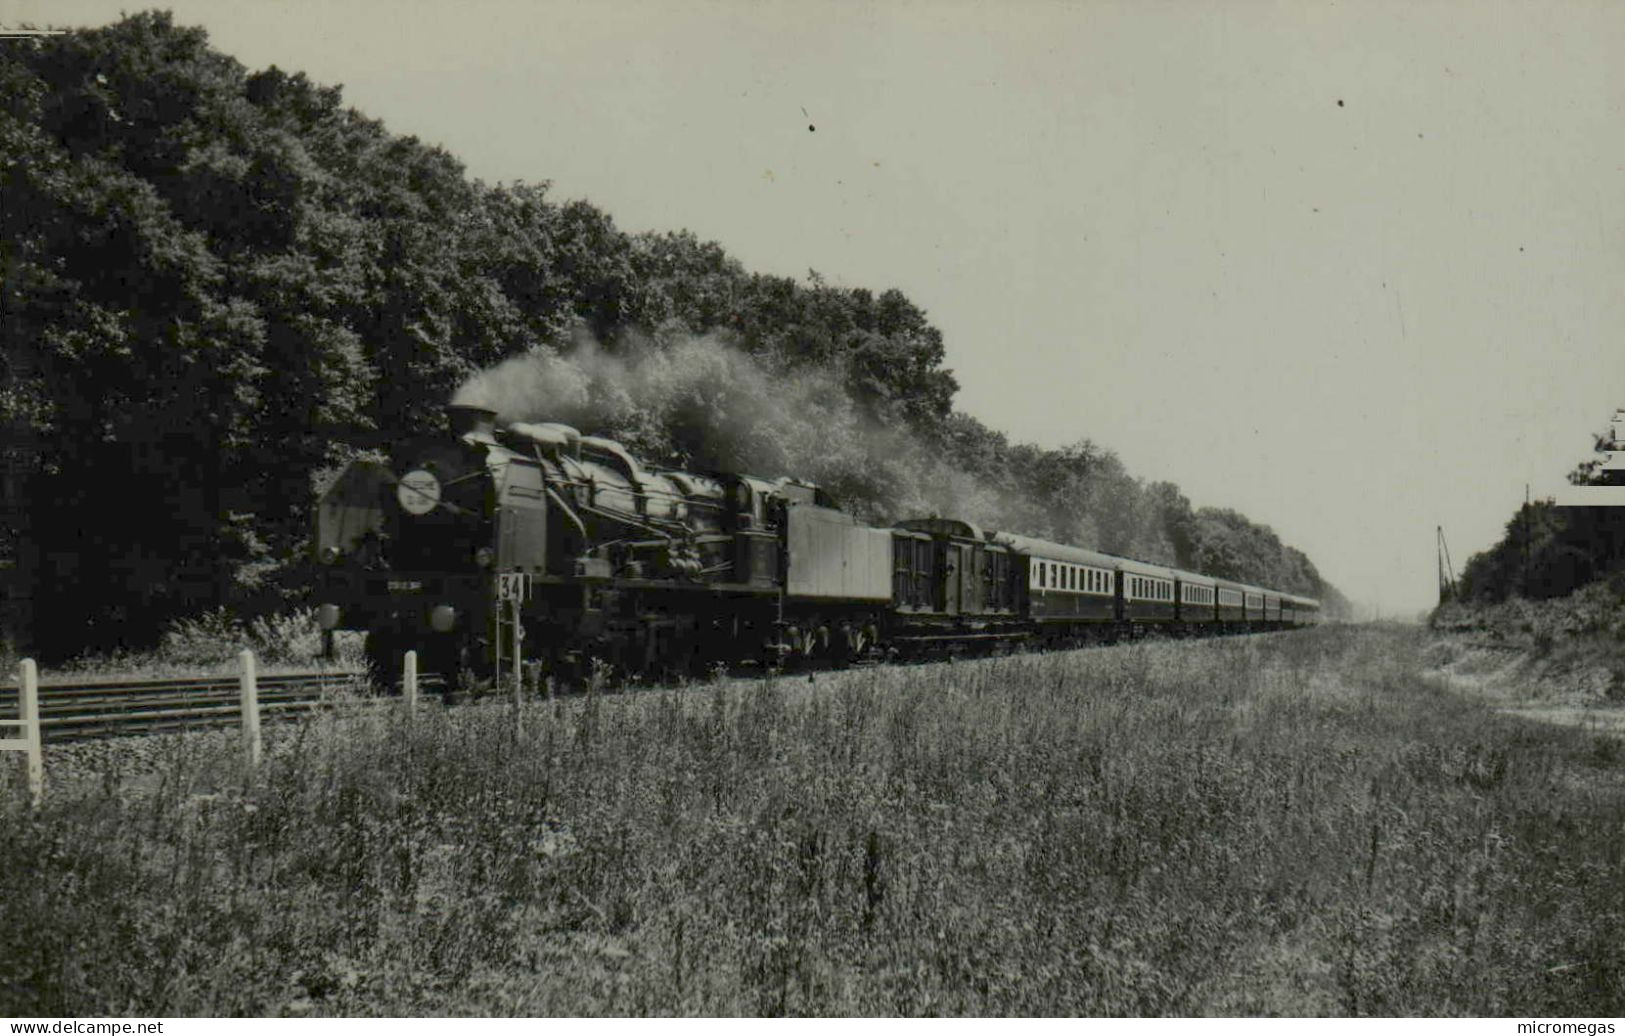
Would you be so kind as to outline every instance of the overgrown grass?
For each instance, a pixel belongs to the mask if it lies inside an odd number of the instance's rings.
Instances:
[[[530,704],[519,731],[506,705],[328,720],[278,731],[261,772],[245,780],[230,740],[175,739],[143,762],[104,753],[99,772],[55,793],[42,815],[29,817],[10,773],[0,852],[0,1014],[1142,1014],[1617,1015],[1625,1012],[1625,755],[1616,739],[1521,723],[1451,697],[1416,676],[1416,633],[1343,629],[1201,644],[1166,644],[748,683]]]

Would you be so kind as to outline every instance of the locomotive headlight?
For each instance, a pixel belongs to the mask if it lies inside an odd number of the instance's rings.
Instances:
[[[323,564],[330,565],[336,564],[342,556],[342,550],[336,545],[325,548],[320,555],[320,559]]]
[[[449,632],[454,628],[456,621],[456,611],[452,606],[442,605],[432,609],[429,618],[431,628],[437,632],[444,633]]]
[[[482,546],[475,551],[474,558],[476,563],[479,567],[486,568],[490,567],[494,559],[494,553],[491,548]]]
[[[316,617],[318,624],[323,630],[331,630],[337,627],[340,619],[340,608],[333,604],[323,604],[316,609]]]

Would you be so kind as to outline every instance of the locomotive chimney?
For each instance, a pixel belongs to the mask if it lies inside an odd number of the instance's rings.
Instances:
[[[463,404],[450,404],[446,409],[453,434],[459,437],[471,435],[484,439],[494,440],[495,423],[498,415],[496,411],[481,407]]]

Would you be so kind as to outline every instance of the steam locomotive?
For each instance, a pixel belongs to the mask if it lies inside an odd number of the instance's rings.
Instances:
[[[453,405],[450,435],[401,442],[388,460],[350,464],[318,501],[314,545],[320,567],[318,619],[325,630],[365,630],[368,658],[381,673],[398,673],[403,652],[415,649],[423,668],[445,674],[502,670],[528,662],[568,677],[601,660],[627,671],[690,670],[719,663],[851,662],[862,658],[997,649],[1023,643],[1052,646],[1136,636],[1155,629],[1177,634],[1262,631],[1314,624],[1321,609],[1312,599],[976,526],[950,517],[919,518],[876,529],[839,510],[819,487],[793,480],[646,468],[618,443],[554,423],[499,423],[493,410]]]

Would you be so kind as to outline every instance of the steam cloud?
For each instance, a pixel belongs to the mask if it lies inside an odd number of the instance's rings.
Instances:
[[[453,402],[495,409],[502,421],[555,421],[618,440],[647,463],[689,469],[745,472],[765,477],[787,475],[816,482],[832,493],[845,509],[873,522],[929,514],[954,516],[998,526],[1004,511],[996,492],[970,473],[952,468],[906,430],[877,426],[845,389],[841,370],[749,355],[718,335],[690,336],[657,341],[637,336],[618,341],[613,350],[582,334],[566,352],[542,349],[507,360],[470,378],[456,393]]]

